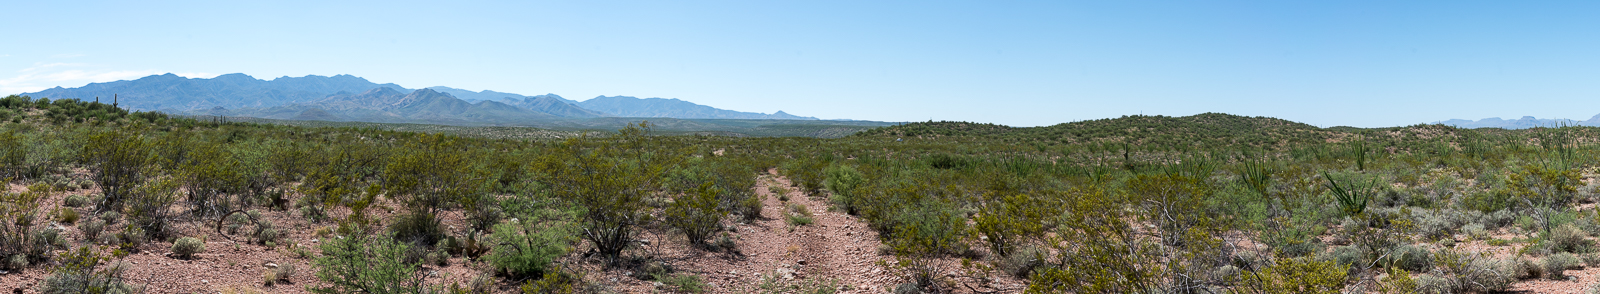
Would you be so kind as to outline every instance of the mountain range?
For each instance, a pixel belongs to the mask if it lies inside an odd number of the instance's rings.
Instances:
[[[136,110],[153,110],[177,114],[241,116],[274,119],[403,123],[430,123],[464,125],[527,125],[537,121],[584,119],[612,117],[703,119],[818,120],[813,117],[795,116],[781,111],[771,114],[725,110],[676,99],[649,98],[643,99],[627,96],[602,96],[584,101],[575,101],[553,94],[531,96],[487,90],[477,92],[442,86],[417,89],[408,89],[392,83],[380,84],[350,75],[290,77],[263,80],[239,73],[223,75],[208,79],[180,77],[169,73],[130,80],[91,84],[76,88],[57,87],[23,95],[56,99],[73,98],[84,100],[113,100],[123,107]]]
[[[1437,122],[1439,124],[1447,125],[1464,128],[1488,128],[1521,129],[1539,127],[1570,126],[1600,126],[1600,113],[1590,119],[1582,121],[1566,119],[1540,119],[1530,116],[1524,116],[1518,119],[1510,120],[1502,119],[1497,117],[1475,120],[1453,119]]]

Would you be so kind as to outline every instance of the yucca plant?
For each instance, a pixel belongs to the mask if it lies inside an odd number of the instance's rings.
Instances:
[[[1377,184],[1375,180],[1363,183],[1357,180],[1347,180],[1343,186],[1326,172],[1323,172],[1324,177],[1328,182],[1327,187],[1332,191],[1342,210],[1348,216],[1355,216],[1359,215],[1364,211],[1371,196],[1372,188]]]

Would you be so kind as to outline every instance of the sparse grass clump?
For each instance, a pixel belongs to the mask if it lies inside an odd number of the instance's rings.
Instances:
[[[785,213],[785,221],[792,227],[796,227],[810,225],[814,223],[814,216],[806,206],[796,203],[788,205],[788,211],[790,212]]]
[[[709,287],[700,276],[692,274],[679,273],[660,276],[656,277],[656,280],[674,289],[675,291],[685,293],[702,293]]]
[[[76,223],[80,217],[79,213],[75,210],[68,208],[61,208],[57,210],[57,220],[63,223],[70,224]]]

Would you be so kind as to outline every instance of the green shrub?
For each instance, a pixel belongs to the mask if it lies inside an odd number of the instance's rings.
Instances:
[[[812,224],[814,222],[814,218],[805,216],[803,215],[790,213],[785,215],[785,222],[791,226],[804,226]]]
[[[982,206],[974,219],[973,229],[984,237],[988,244],[990,253],[1003,256],[1009,256],[1015,247],[1032,239],[1039,239],[1043,237],[1045,230],[1044,220],[1047,213],[1043,204],[1038,202],[1035,198],[1022,194],[1013,194],[989,202]]]
[[[19,271],[29,264],[48,260],[54,250],[64,248],[66,242],[59,229],[49,224],[39,208],[52,192],[48,186],[36,184],[29,187],[28,192],[16,193],[0,191],[0,257],[5,259],[0,268]]]
[[[274,275],[279,281],[290,281],[297,272],[296,266],[292,263],[284,263],[273,269]]]
[[[673,274],[662,277],[656,277],[656,280],[674,289],[678,292],[689,293],[702,293],[709,287],[700,276],[691,274]]]
[[[685,234],[689,242],[698,248],[704,248],[709,237],[721,228],[721,221],[726,214],[718,205],[719,190],[709,182],[703,184],[696,190],[681,196],[665,209],[666,222],[672,227]]]
[[[764,206],[761,197],[755,195],[751,195],[739,201],[736,207],[736,213],[740,214],[745,221],[753,221],[761,218],[761,212]]]
[[[822,184],[836,197],[835,204],[846,207],[846,210],[853,214],[855,212],[849,208],[850,198],[854,196],[855,190],[866,182],[864,175],[851,166],[837,164],[828,167],[824,172],[826,178]]]
[[[1548,279],[1558,280],[1565,279],[1568,277],[1564,274],[1565,270],[1582,268],[1582,261],[1574,254],[1564,252],[1545,257],[1541,265],[1544,274]]]
[[[29,266],[29,261],[27,256],[22,254],[11,255],[6,261],[7,265],[11,268],[16,269],[21,269],[25,268]]]
[[[108,224],[115,224],[119,222],[122,218],[122,214],[118,212],[114,211],[105,211],[100,214],[100,219],[104,220]]]
[[[1448,209],[1442,209],[1440,210],[1421,210],[1413,211],[1414,222],[1421,236],[1428,239],[1437,239],[1450,237],[1459,230],[1465,230],[1465,226],[1471,221],[1470,217],[1461,211]]]
[[[84,222],[78,225],[79,230],[84,234],[86,240],[92,241],[98,239],[99,235],[104,231],[106,224],[103,220],[96,219]]]
[[[1391,266],[1414,272],[1423,272],[1432,268],[1432,255],[1427,249],[1411,245],[1402,245],[1389,253],[1385,262]]]
[[[937,200],[925,199],[919,203],[903,207],[892,218],[893,228],[889,243],[895,254],[897,260],[895,268],[907,275],[921,288],[930,289],[937,288],[938,276],[943,271],[937,260],[939,256],[960,252],[965,248],[961,238],[968,235],[969,229],[964,214],[948,204]]]
[[[1330,261],[1318,261],[1308,258],[1290,258],[1280,260],[1273,266],[1267,267],[1260,271],[1260,279],[1245,279],[1265,293],[1340,293],[1347,276],[1347,272],[1343,266]]]
[[[1316,259],[1322,261],[1330,261],[1340,266],[1348,268],[1363,266],[1366,262],[1367,252],[1356,246],[1341,246],[1318,255]]]
[[[732,236],[726,232],[722,232],[711,244],[713,248],[717,248],[721,250],[731,250],[736,249],[737,245]]]
[[[1510,261],[1511,272],[1516,279],[1532,279],[1544,277],[1546,274],[1543,267],[1529,259],[1519,257]]]
[[[486,258],[495,271],[508,277],[516,279],[545,276],[555,258],[566,254],[573,239],[573,232],[569,225],[563,223],[547,224],[535,224],[531,222],[509,222],[496,225],[493,237],[499,242]]]
[[[1458,291],[1449,279],[1432,275],[1425,274],[1415,277],[1414,279],[1416,286],[1414,293],[1454,293]],[[1401,293],[1409,293],[1407,292],[1398,292]]]
[[[797,203],[789,205],[789,212],[785,213],[785,222],[792,227],[805,226],[814,223],[814,216],[806,206]]]
[[[88,134],[79,155],[79,160],[87,164],[94,180],[98,183],[105,201],[99,203],[113,210],[122,209],[124,200],[129,198],[149,170],[147,162],[154,158],[152,144],[146,139],[133,131],[127,130],[107,130]]]
[[[256,231],[251,236],[260,244],[275,243],[280,238],[279,233],[276,229],[274,224],[269,221],[264,220],[257,223]]]
[[[396,239],[405,242],[413,244],[418,244],[431,245],[444,238],[444,230],[437,216],[431,213],[417,212],[402,215],[389,226],[390,231],[392,231]]]
[[[1044,257],[1047,252],[1037,247],[1029,246],[1024,246],[1014,250],[1008,255],[1000,257],[998,267],[1001,271],[1018,278],[1027,278],[1037,268],[1044,265]]]
[[[63,205],[67,207],[84,207],[90,205],[87,197],[80,195],[68,195],[63,201]]]
[[[548,271],[540,279],[530,279],[520,287],[523,294],[567,294],[574,293],[582,282],[582,277],[577,275],[569,274],[556,268]]]
[[[1594,253],[1588,253],[1580,256],[1586,266],[1591,267],[1600,267],[1600,254]]]
[[[1553,228],[1547,236],[1545,241],[1548,245],[1551,252],[1584,253],[1590,251],[1593,246],[1593,242],[1587,239],[1588,234],[1570,223]]]
[[[1394,268],[1389,268],[1386,276],[1378,280],[1377,289],[1379,293],[1419,293],[1419,286],[1418,279],[1412,276],[1409,272],[1402,269]],[[1442,292],[1435,291],[1439,293],[1444,293]]]
[[[318,271],[316,275],[323,283],[309,289],[313,293],[333,294],[344,293],[395,294],[406,293],[419,293],[426,276],[418,271],[418,263],[402,263],[403,255],[410,249],[408,244],[379,236],[368,236],[361,234],[353,234],[327,240],[320,245],[322,255],[313,262]]]
[[[138,227],[150,239],[165,240],[170,233],[170,223],[173,216],[170,207],[179,200],[177,182],[165,179],[139,184],[126,199],[125,208],[129,222],[129,227]]]
[[[126,268],[123,263],[114,263],[97,270],[96,264],[110,260],[85,246],[62,254],[61,265],[54,268],[53,273],[37,286],[39,293],[50,294],[130,294],[142,292],[140,288],[124,283],[121,278]]]
[[[204,241],[191,237],[183,237],[177,239],[173,244],[170,251],[182,259],[192,259],[194,254],[204,251],[205,247]]]
[[[450,256],[447,252],[439,251],[434,251],[427,254],[425,261],[427,264],[431,264],[436,265],[442,267],[450,265]]]
[[[272,286],[276,284],[281,279],[277,274],[277,270],[268,268],[268,269],[263,270],[262,279],[263,285],[268,286]]]
[[[768,186],[769,192],[773,194],[781,202],[785,202],[789,201],[789,197],[788,193],[789,191],[780,185],[774,183]]]
[[[77,211],[69,208],[61,208],[57,210],[57,218],[60,222],[70,224],[75,223],[79,220],[80,216]]]
[[[922,289],[916,283],[910,282],[902,283],[896,286],[893,291],[894,294],[918,294],[922,293]]]
[[[1471,223],[1462,227],[1462,232],[1466,233],[1469,238],[1479,240],[1488,238],[1489,234],[1485,228],[1483,224],[1477,223]]]

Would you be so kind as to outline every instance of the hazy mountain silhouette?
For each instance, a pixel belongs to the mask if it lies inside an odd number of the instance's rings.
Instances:
[[[770,119],[793,120],[817,120],[816,118],[791,115],[781,111],[771,114],[733,111],[720,109],[676,99],[652,98],[641,99],[629,96],[601,96],[580,102],[577,105],[590,110],[598,111],[612,116],[625,117],[666,117],[688,119]]]
[[[230,110],[220,113],[214,110],[204,114],[256,117],[278,119],[375,122],[398,123],[429,123],[463,125],[508,125],[558,118],[552,115],[521,108],[494,101],[469,102],[429,89],[416,90],[406,94],[390,88],[383,87],[356,94],[342,92],[314,102],[266,108],[247,108]]]
[[[405,92],[411,91],[394,84],[377,84],[358,77],[347,75],[338,75],[330,77],[312,75],[304,77],[282,77],[268,81],[237,73],[224,75],[209,79],[186,78],[170,74],[146,76],[139,79],[100,83],[93,83],[77,88],[66,88],[58,87],[24,95],[56,99],[73,98],[92,100],[98,97],[104,102],[110,102],[116,94],[119,106],[136,110],[190,110],[215,108],[268,107],[313,101],[341,91],[352,92],[363,92],[374,88],[385,87]]]
[[[1524,116],[1518,119],[1512,120],[1507,120],[1496,117],[1488,118],[1477,120],[1452,119],[1435,123],[1464,128],[1488,128],[1521,129],[1538,127],[1571,126],[1600,126],[1600,115],[1597,115],[1585,121],[1581,121],[1566,119],[1540,119],[1530,116]]]
[[[264,80],[236,73],[210,78],[186,78],[170,74],[146,76],[140,79],[91,84],[77,88],[58,87],[24,95],[51,99],[72,98],[110,102],[115,94],[121,107],[137,110],[156,110],[180,114],[248,116],[281,119],[388,122],[427,122],[461,124],[516,124],[518,120],[617,117],[660,117],[686,119],[749,119],[816,120],[780,112],[769,114],[725,110],[676,99],[641,99],[625,96],[603,96],[580,103],[554,94],[531,96],[486,90],[477,92],[441,86],[412,90],[393,84],[379,84],[351,75],[288,77]]]

